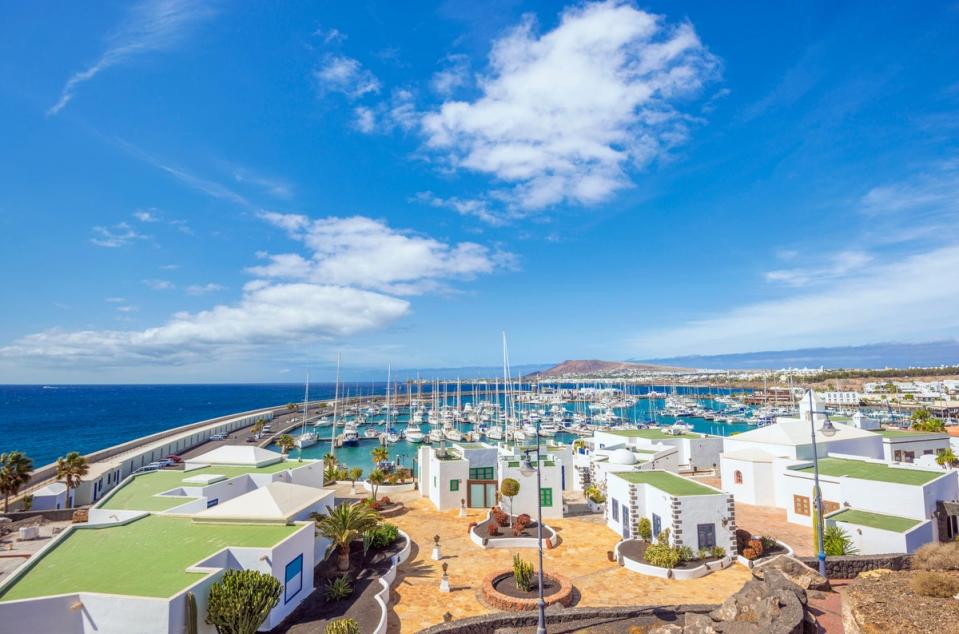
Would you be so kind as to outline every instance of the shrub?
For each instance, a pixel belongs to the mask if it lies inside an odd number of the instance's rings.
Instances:
[[[915,593],[925,596],[943,598],[950,598],[959,593],[959,578],[940,572],[936,572],[922,571],[915,574],[912,579],[912,588]]]
[[[722,558],[726,556],[726,549],[720,546],[715,546],[710,549],[710,553],[712,557],[718,558]]]
[[[497,536],[500,534],[498,524],[495,522],[490,522],[487,526],[487,531],[489,536],[494,537],[492,536]]]
[[[763,547],[763,552],[769,552],[773,550],[778,547],[778,543],[775,537],[763,535],[764,536],[759,537]]]
[[[592,502],[596,504],[600,504],[606,502],[606,497],[599,488],[595,485],[590,485],[585,489],[584,493],[587,499]]]
[[[360,634],[359,624],[354,620],[350,618],[345,618],[332,621],[326,625],[325,634]]]
[[[383,496],[379,499],[384,505],[388,505],[393,504],[388,496]]]
[[[492,516],[496,524],[497,524],[501,527],[505,527],[509,525],[509,515],[504,512],[498,507],[494,506],[492,510]]]
[[[324,590],[324,596],[327,602],[334,602],[351,596],[353,592],[353,587],[347,580],[346,576],[341,576],[330,580],[327,584]]]
[[[751,561],[756,559],[758,556],[755,550],[747,546],[747,547],[742,550],[741,553],[744,558]]]
[[[762,557],[764,552],[763,544],[761,540],[757,539],[752,539],[747,543],[747,547],[752,549],[756,554],[757,557]]]
[[[524,561],[518,554],[513,556],[513,570],[514,578],[517,589],[526,592],[530,591],[532,583],[533,573],[533,566],[531,562]]]
[[[704,560],[711,556],[711,551],[707,548],[699,548],[697,552],[697,559]]]
[[[743,529],[737,529],[735,532],[736,543],[738,552],[743,554],[743,550],[748,547],[748,542],[753,538],[750,532]]]
[[[525,528],[531,525],[532,521],[530,515],[524,513],[520,515],[516,518],[515,524],[521,527],[521,528]]]
[[[680,558],[680,562],[685,562],[690,561],[694,559],[694,554],[692,548],[685,545],[676,547],[677,552]]]
[[[645,561],[650,564],[659,567],[670,569],[682,563],[682,559],[679,548],[669,546],[660,542],[652,545],[648,546],[644,554]]]
[[[652,527],[651,522],[648,518],[644,517],[639,520],[638,527],[638,533],[641,539],[649,543],[652,539]]]
[[[851,538],[844,530],[837,526],[833,525],[826,528],[823,535],[823,541],[824,551],[827,555],[832,556],[852,555],[858,552],[854,546]]]
[[[370,547],[377,549],[383,549],[393,544],[398,539],[399,533],[399,529],[394,525],[388,523],[384,523],[367,532],[364,536]]]
[[[206,623],[215,626],[218,632],[237,634],[254,634],[278,602],[281,594],[281,583],[271,575],[253,570],[228,570],[220,581],[211,585],[208,601]]]
[[[913,568],[919,570],[959,570],[959,543],[953,542],[951,543],[931,543],[921,547],[915,553],[912,564]]]

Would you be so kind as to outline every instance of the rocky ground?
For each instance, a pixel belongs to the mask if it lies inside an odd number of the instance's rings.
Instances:
[[[846,633],[875,634],[925,634],[929,633],[944,634],[959,634],[959,600],[928,597],[919,595],[912,591],[911,582],[912,571],[901,571],[897,572],[877,570],[863,573],[845,589],[844,618]],[[959,572],[951,574],[959,576]]]

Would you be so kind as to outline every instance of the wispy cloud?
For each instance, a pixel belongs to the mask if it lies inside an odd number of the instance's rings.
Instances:
[[[443,59],[443,68],[434,74],[430,84],[433,91],[444,97],[450,96],[454,91],[471,83],[472,79],[469,70],[469,58],[462,54],[453,54]]]
[[[208,3],[195,0],[145,0],[133,6],[124,21],[107,39],[105,49],[95,63],[71,76],[66,82],[57,101],[46,113],[50,116],[58,114],[72,100],[79,85],[92,79],[106,69],[123,64],[136,57],[151,53],[169,50],[180,43],[194,25],[214,14]]]
[[[859,250],[847,250],[829,256],[824,263],[817,266],[807,266],[773,270],[765,273],[765,278],[768,282],[777,283],[793,287],[802,287],[817,284],[830,283],[856,272],[873,263],[874,257],[869,253]]]
[[[564,10],[558,27],[539,35],[533,18],[527,16],[520,25],[494,43],[487,70],[479,79],[480,96],[472,101],[450,101],[422,117],[428,148],[452,168],[488,175],[509,188],[493,197],[525,213],[564,203],[593,205],[632,185],[628,171],[644,167],[664,156],[689,136],[694,119],[676,108],[718,75],[719,61],[703,46],[690,23],[667,25],[662,17],[644,12],[627,3],[614,0],[575,6]]]
[[[339,30],[335,28],[326,29],[321,26],[316,29],[313,33],[313,37],[317,37],[326,45],[335,45],[340,44],[346,40],[348,36]]]
[[[136,231],[132,226],[125,222],[121,222],[109,227],[103,226],[96,226],[92,229],[94,236],[89,240],[94,245],[107,248],[116,248],[125,246],[137,240],[147,239],[147,236]]]
[[[153,210],[138,210],[133,213],[134,218],[141,222],[146,223],[152,223],[160,221]]]
[[[264,192],[276,198],[287,199],[291,198],[293,191],[292,185],[288,182],[282,179],[259,174],[248,168],[242,167],[234,167],[233,172],[233,176],[236,182],[255,186]]]
[[[437,208],[451,209],[462,215],[476,218],[491,225],[502,225],[506,223],[509,217],[508,213],[499,209],[495,209],[484,199],[465,199],[457,197],[442,198],[429,191],[419,192],[412,199],[416,201]]]
[[[327,55],[321,65],[313,71],[314,77],[323,91],[338,92],[354,99],[370,93],[377,93],[382,85],[376,76],[362,65],[358,60],[342,55]]]
[[[196,284],[187,286],[186,293],[190,295],[197,296],[224,290],[227,287],[214,283],[208,283],[206,284]]]
[[[142,279],[143,284],[153,290],[172,290],[176,288],[174,283],[168,280],[158,279]]]
[[[959,286],[944,282],[954,278],[959,266],[959,246],[954,245],[909,256],[884,264],[865,268],[827,287],[798,293],[781,299],[749,304],[714,315],[692,320],[674,327],[644,333],[632,342],[637,355],[652,357],[686,354],[708,354],[837,345],[853,345],[885,341],[925,341],[954,336],[959,328]]]

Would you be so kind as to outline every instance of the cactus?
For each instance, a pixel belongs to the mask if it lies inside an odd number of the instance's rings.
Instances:
[[[197,608],[195,595],[191,592],[187,592],[186,597],[186,620],[187,634],[197,634],[198,626]]]
[[[210,590],[206,623],[215,626],[219,634],[255,634],[270,612],[278,603],[281,591],[281,583],[271,575],[252,570],[227,570],[221,581],[212,585]]]
[[[327,624],[324,634],[360,634],[359,624],[355,620],[348,618],[335,620]]]
[[[518,555],[514,555],[513,560],[513,573],[517,589],[527,592],[531,590],[533,571],[533,567],[532,563],[525,561]]]

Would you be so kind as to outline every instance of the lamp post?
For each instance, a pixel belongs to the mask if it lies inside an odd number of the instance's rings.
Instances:
[[[815,503],[817,512],[817,524],[816,528],[818,537],[818,568],[821,576],[826,577],[824,542],[824,523],[821,488],[820,490],[818,453],[814,420],[815,414],[823,414],[825,418],[822,429],[822,434],[827,437],[831,437],[836,434],[836,429],[831,422],[827,411],[814,411],[813,392],[811,388],[808,392],[809,408],[809,415],[813,453],[814,473]]]
[[[540,422],[537,417],[536,426],[536,449],[524,449],[525,458],[520,472],[525,476],[532,475],[533,468],[528,455],[534,450],[536,454],[536,463],[535,470],[537,482],[537,491],[536,495],[537,507],[537,533],[538,555],[538,591],[539,597],[537,634],[546,634],[543,561],[543,547],[542,543],[543,537],[541,482],[540,435]]]

